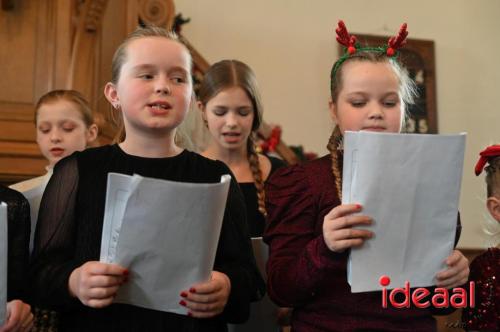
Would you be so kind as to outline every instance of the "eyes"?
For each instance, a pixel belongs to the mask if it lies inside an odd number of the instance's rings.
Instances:
[[[77,124],[70,121],[66,121],[61,124],[57,124],[53,126],[52,124],[48,123],[43,123],[38,126],[38,131],[39,131],[43,134],[48,134],[54,127],[58,128],[57,127],[61,130],[66,133],[72,133],[78,126]]]
[[[175,84],[182,84],[186,83],[190,80],[189,79],[186,73],[177,72],[169,74],[168,75],[168,80],[174,83]],[[151,72],[148,72],[144,73],[139,73],[138,76],[141,79],[145,81],[150,81],[154,79],[158,76],[158,74]]]
[[[236,114],[240,116],[245,117],[249,116],[252,112],[252,109],[247,107],[243,107],[235,110]],[[221,107],[217,107],[212,110],[212,111],[215,115],[220,117],[225,116],[230,110],[227,108]]]
[[[392,98],[383,99],[379,101],[378,101],[383,107],[387,108],[391,108],[395,107],[399,105],[399,100],[398,98],[390,97]],[[359,99],[354,99],[348,100],[348,102],[352,107],[357,108],[362,108],[367,105],[370,101],[370,99],[365,98],[361,98]]]

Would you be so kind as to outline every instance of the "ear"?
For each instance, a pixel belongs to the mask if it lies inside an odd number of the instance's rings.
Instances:
[[[197,101],[197,106],[198,108],[201,112],[203,120],[206,120],[206,109],[202,102],[201,101]]]
[[[330,97],[328,105],[329,109],[330,115],[333,121],[337,124],[338,124],[338,120],[337,113],[336,105]]]
[[[104,90],[104,94],[107,100],[113,105],[119,103],[119,99],[118,94],[116,87],[114,83],[109,82],[105,85]]]
[[[492,196],[487,198],[486,204],[490,214],[496,221],[500,222],[500,199],[494,196]]]
[[[98,132],[98,126],[95,124],[93,124],[87,128],[87,132],[86,137],[87,141],[87,145],[91,143],[97,138]]]

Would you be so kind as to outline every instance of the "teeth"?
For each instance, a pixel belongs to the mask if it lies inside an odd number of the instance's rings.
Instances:
[[[165,109],[167,108],[166,105],[155,104],[151,106],[152,108],[157,109]]]

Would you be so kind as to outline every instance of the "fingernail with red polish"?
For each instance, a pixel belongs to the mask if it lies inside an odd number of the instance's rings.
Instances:
[[[129,274],[129,270],[127,269],[123,271],[123,275],[125,276],[128,276]]]
[[[182,300],[178,303],[182,306],[186,306],[186,302],[183,300]]]
[[[192,317],[192,314],[193,313],[189,312],[186,314],[190,317]]]
[[[180,296],[186,298],[188,294],[186,292],[182,292],[181,291]]]
[[[355,204],[356,209],[360,209],[363,207],[359,204]]]
[[[192,286],[189,290],[190,293],[196,293],[196,289],[193,287]]]

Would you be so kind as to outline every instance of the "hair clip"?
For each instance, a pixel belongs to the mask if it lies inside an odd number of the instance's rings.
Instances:
[[[480,175],[482,172],[486,164],[491,158],[500,156],[500,145],[492,145],[480,152],[480,157],[475,167],[475,172],[476,176]]]

